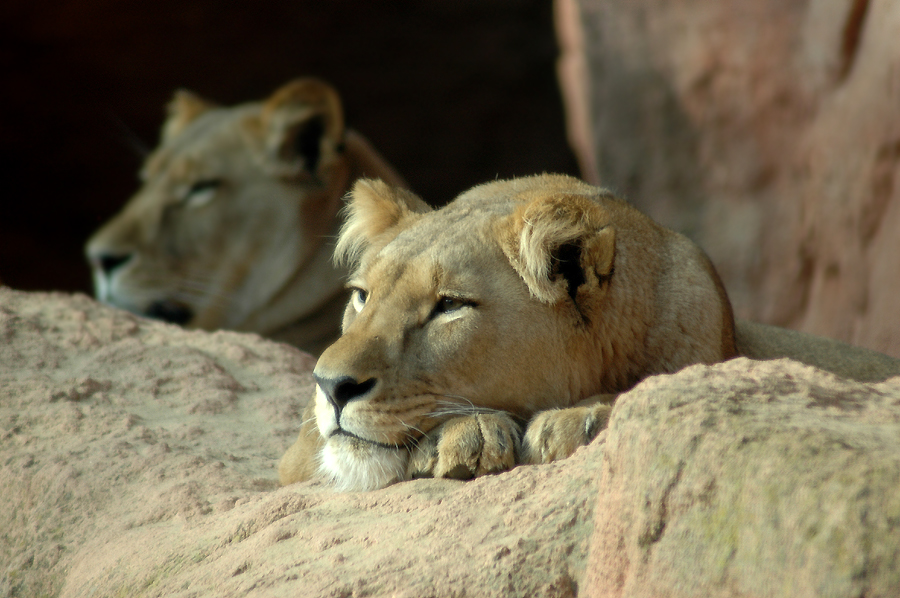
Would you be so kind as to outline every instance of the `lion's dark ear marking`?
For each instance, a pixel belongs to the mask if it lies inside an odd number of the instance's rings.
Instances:
[[[610,225],[608,212],[589,197],[578,195],[549,195],[520,206],[510,218],[501,241],[501,247],[535,298],[546,303],[555,303],[569,297],[577,304],[579,288],[585,285],[601,287],[611,275],[615,257],[615,229]]]
[[[300,79],[291,82],[276,91],[263,105],[259,118],[255,120],[248,120],[248,128],[261,137],[265,151],[271,158],[272,167],[278,169],[281,176],[292,177],[302,174],[319,178],[326,174],[329,166],[342,152],[336,148],[343,144],[345,132],[341,102],[336,90],[324,82],[314,79]]]
[[[582,268],[582,249],[578,244],[572,243],[567,243],[560,246],[552,257],[553,263],[550,276],[552,280],[556,280],[560,275],[567,281],[567,291],[573,302],[577,302],[576,300],[578,288],[587,281],[585,274]]]
[[[318,165],[321,154],[321,142],[326,129],[324,120],[322,116],[315,116],[299,124],[293,132],[292,150],[303,160],[305,170],[314,173]]]

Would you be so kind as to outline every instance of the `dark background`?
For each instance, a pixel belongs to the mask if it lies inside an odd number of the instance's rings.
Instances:
[[[6,0],[0,8],[0,181],[0,280],[11,287],[29,290],[90,291],[90,275],[81,250],[91,232],[118,210],[136,189],[141,156],[134,148],[136,140],[150,148],[156,144],[165,106],[175,89],[183,86],[223,105],[262,99],[293,77],[319,75],[336,86],[344,98],[348,125],[364,133],[428,203],[442,204],[472,185],[494,179],[547,171],[577,174],[576,165],[565,140],[561,101],[555,77],[556,46],[550,0],[271,1],[247,2],[153,0],[149,2],[102,0],[38,1]]]

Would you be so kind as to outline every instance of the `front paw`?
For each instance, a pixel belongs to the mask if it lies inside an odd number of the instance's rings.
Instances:
[[[420,439],[416,447],[412,449],[407,472],[407,478],[434,477],[466,479],[510,469],[516,465],[520,449],[520,429],[510,416],[504,413],[489,413],[454,418],[445,422]]]
[[[523,462],[532,464],[549,463],[555,460],[567,458],[578,448],[589,443],[607,424],[613,406],[600,403],[596,405],[549,410],[539,413],[529,422],[522,444]]]

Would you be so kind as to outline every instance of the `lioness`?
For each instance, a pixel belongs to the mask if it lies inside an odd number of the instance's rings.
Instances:
[[[177,92],[169,105],[159,147],[147,159],[140,174],[144,184],[122,211],[92,236],[85,249],[93,271],[97,299],[133,312],[196,328],[253,331],[317,353],[337,336],[346,295],[343,286],[346,271],[333,265],[331,257],[342,197],[359,176],[378,177],[400,186],[405,182],[360,135],[345,129],[340,97],[332,87],[316,79],[299,79],[284,86],[266,100],[222,109],[186,91]]]
[[[875,381],[900,374],[900,360],[832,340],[745,321],[734,322],[727,295],[706,255],[688,239],[660,226],[608,192],[569,177],[546,175],[480,185],[435,212],[410,192],[365,179],[355,185],[337,247],[337,258],[353,266],[351,298],[344,315],[343,336],[323,353],[315,369],[316,396],[308,405],[298,439],[280,461],[279,474],[282,484],[307,479],[320,470],[342,489],[372,489],[415,476],[471,477],[512,467],[517,463],[542,463],[566,457],[605,427],[613,397],[651,374],[676,371],[689,364],[718,362],[739,354],[758,359],[789,357],[856,380]],[[518,426],[527,421],[523,437]]]
[[[718,362],[736,356],[733,314],[724,289],[708,258],[688,238],[662,227],[608,192],[566,176],[546,175],[485,184],[472,189],[436,212],[413,194],[378,181],[362,180],[355,185],[336,249],[337,258],[352,266],[351,298],[344,315],[342,336],[321,355],[314,372],[318,388],[297,442],[284,457],[279,467],[282,484],[306,478],[316,471],[315,452],[320,452],[320,469],[342,489],[372,489],[415,476],[471,477],[512,467],[517,462],[542,463],[567,456],[605,426],[613,397],[651,374],[676,371],[689,364]],[[520,439],[519,422],[531,421]]]

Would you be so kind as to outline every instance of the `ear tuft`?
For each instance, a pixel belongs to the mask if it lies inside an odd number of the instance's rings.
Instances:
[[[502,243],[503,249],[511,263],[529,288],[534,297],[545,303],[556,303],[568,297],[576,301],[579,287],[585,284],[600,286],[612,273],[615,254],[615,230],[610,223],[608,214],[602,207],[588,197],[573,195],[559,195],[536,199],[520,207],[512,216]]]
[[[359,179],[347,197],[347,204],[345,208],[345,222],[341,230],[335,250],[335,263],[350,265],[357,264],[365,248],[390,234],[398,232],[402,226],[409,222],[417,215],[429,212],[433,209],[411,191],[398,187],[393,187],[378,179]]]
[[[164,142],[172,139],[179,135],[188,125],[204,112],[216,108],[215,104],[204,99],[192,92],[183,89],[176,91],[167,106],[167,118],[163,126],[161,136]]]
[[[290,82],[275,92],[263,105],[260,123],[267,155],[277,163],[286,175],[306,172],[318,176],[341,151],[344,133],[344,119],[340,98],[336,90],[325,82],[311,77]]]

